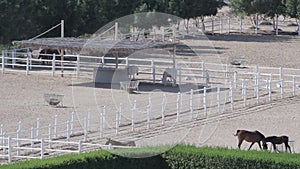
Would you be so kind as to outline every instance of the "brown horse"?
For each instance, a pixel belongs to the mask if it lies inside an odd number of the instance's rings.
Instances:
[[[135,142],[133,141],[120,142],[120,141],[113,140],[110,138],[108,138],[106,143],[104,144],[106,145],[110,145],[108,144],[119,146],[136,146]]]
[[[248,142],[251,142],[251,144],[249,148],[247,149],[250,150],[254,143],[257,143],[259,146],[261,150],[262,148],[260,142],[261,141],[266,137],[263,134],[256,130],[256,131],[239,130],[237,130],[236,134],[233,135],[238,137],[238,147],[240,148],[242,143],[244,140]]]
[[[287,152],[288,148],[290,153],[291,153],[291,149],[288,143],[289,141],[289,137],[287,136],[278,136],[280,137],[274,136],[269,136],[262,140],[263,144],[263,148],[266,150],[268,149],[267,142],[271,142],[273,146],[273,148],[275,152],[278,151],[276,147],[276,144],[283,144],[284,142],[286,151]]]

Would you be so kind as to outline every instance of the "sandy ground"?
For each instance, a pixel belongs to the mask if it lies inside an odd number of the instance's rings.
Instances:
[[[34,74],[27,76],[21,73],[6,73],[0,76],[0,112],[2,116],[0,123],[9,131],[17,129],[18,121],[22,121],[25,127],[30,127],[35,125],[37,118],[41,118],[41,122],[44,124],[52,123],[56,114],[63,119],[69,118],[72,111],[82,112],[106,105],[113,106],[117,104],[112,96],[119,94],[108,87],[104,87],[95,89],[84,85],[79,85],[71,86],[78,81],[71,78],[52,77],[49,75],[38,75]],[[300,152],[300,137],[299,133],[300,123],[299,106],[300,100],[299,96],[291,99],[275,102],[273,106],[259,109],[249,109],[247,114],[234,117],[225,118],[219,121],[187,129],[181,132],[174,132],[184,138],[182,142],[203,146],[203,145],[216,146],[237,147],[237,140],[233,135],[237,129],[259,130],[266,135],[286,135],[290,136],[290,140],[294,140],[294,151]],[[209,36],[210,42],[216,47],[221,63],[229,63],[230,58],[244,58],[247,65],[255,65],[266,66],[300,68],[300,60],[299,56],[300,50],[300,37],[294,36],[262,36],[230,35],[218,35],[214,36]],[[44,100],[44,93],[55,93],[64,95],[63,108],[56,108],[47,104]],[[148,97],[153,91],[145,91],[138,95],[133,95],[128,99],[135,99]],[[147,139],[137,142],[141,145],[147,142]],[[250,144],[244,143],[243,149]],[[166,138],[172,139],[172,134]],[[150,145],[150,142],[145,145]]]

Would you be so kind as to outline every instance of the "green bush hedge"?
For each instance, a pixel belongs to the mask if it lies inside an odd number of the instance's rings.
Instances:
[[[300,169],[300,154],[277,153],[273,153],[262,151],[250,151],[232,150],[224,148],[215,148],[205,147],[199,148],[192,146],[179,145],[166,152],[159,155],[151,156],[159,153],[170,147],[143,148],[141,149],[116,150],[112,153],[105,151],[97,151],[81,154],[72,154],[40,160],[32,160],[1,166],[0,168],[11,169],[89,169],[127,169],[173,169],[183,169],[190,168],[188,169],[204,168],[237,169],[243,168],[252,169],[262,168],[275,169]],[[128,158],[119,155],[124,155],[130,157],[148,157],[146,158]]]

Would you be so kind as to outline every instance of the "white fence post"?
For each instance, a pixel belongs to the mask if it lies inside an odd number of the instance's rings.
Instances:
[[[217,87],[217,101],[218,109],[218,113],[221,113],[220,98],[220,87]]]
[[[242,79],[242,96],[244,103],[244,107],[246,107],[246,100],[247,98],[246,93],[245,80],[246,79]]]
[[[20,146],[21,132],[21,130],[17,130],[17,136],[16,140],[17,144],[16,148],[17,150],[17,156],[21,155],[20,154],[20,148],[19,150]]]
[[[155,64],[153,60],[151,60],[152,76],[153,82],[153,84],[155,84],[156,78],[156,71]]]
[[[259,96],[260,98],[259,94],[260,82],[260,72],[257,72],[256,75],[256,96],[257,104],[259,104]]]
[[[71,124],[70,129],[70,133],[72,136],[74,128],[75,116],[75,112],[72,112],[71,119],[71,121],[70,126]]]
[[[284,81],[285,80],[281,79],[280,84],[281,98],[282,100],[284,97]]]
[[[103,68],[105,64],[105,59],[103,55],[101,58],[102,68]]]
[[[49,137],[48,135],[49,142],[49,146],[50,150],[51,148],[52,142],[51,144],[53,132],[52,130],[52,126],[50,123],[48,127]]]
[[[230,92],[229,90],[230,94],[229,93],[230,97],[231,109],[233,112],[234,108],[234,94],[233,89],[234,89],[232,84],[230,82]]]
[[[11,163],[12,161],[12,148],[13,148],[11,143],[12,141],[10,137],[8,137],[8,163]]]
[[[83,130],[84,134],[84,141],[88,141],[87,140],[88,131],[87,133],[88,130],[88,123],[87,125],[88,121],[87,117],[84,117],[84,132]]]
[[[115,131],[117,136],[118,133],[119,131],[119,126],[120,122],[119,124],[119,118],[120,114],[118,110],[117,109],[116,114],[115,125],[116,131]]]
[[[76,66],[76,78],[78,78],[80,74],[80,55],[76,55],[77,59]]]
[[[243,31],[243,19],[244,18],[240,17],[240,33],[244,32]]]
[[[293,93],[292,91],[294,97],[296,94],[296,87],[295,76],[293,76]]]
[[[212,26],[211,24],[212,28],[212,35],[214,35],[214,18],[212,18]]]
[[[80,154],[82,151],[82,141],[79,141],[78,144],[78,153]]]
[[[4,74],[5,68],[5,52],[6,51],[2,50],[2,74]]]
[[[41,148],[40,146],[41,150],[41,154],[40,158],[43,159],[44,155],[44,149],[45,151],[44,146],[44,139],[41,139],[40,141],[41,143],[40,144]]]
[[[12,66],[13,70],[16,63],[16,51],[14,50],[12,50]]]
[[[37,139],[39,139],[39,135],[40,125],[40,120],[41,119],[37,118],[36,125],[36,135]]]
[[[149,104],[147,107],[147,129],[150,129],[150,115],[151,107]]]
[[[30,131],[31,131],[31,148],[35,147],[34,146],[34,140],[33,142],[34,136],[34,128],[32,127]],[[31,152],[33,152],[33,149],[31,149]]]
[[[67,124],[66,128],[67,134],[66,139],[67,137],[67,141],[69,141],[70,137],[70,131],[71,133],[70,128],[70,121],[67,121],[66,124]]]
[[[231,25],[230,21],[230,17],[228,17],[228,34],[230,34],[230,23]]]
[[[26,75],[30,74],[29,73],[29,61],[30,63],[29,58],[28,56],[26,59]]]
[[[205,116],[207,116],[207,88],[206,87],[202,88],[204,89],[203,92],[203,105]]]
[[[191,119],[193,119],[193,96],[194,92],[192,88],[190,91],[190,93],[189,106],[191,115]]]
[[[267,81],[268,85],[267,83],[268,87],[269,101],[270,103],[272,100],[272,87],[271,78],[268,80]]]
[[[55,64],[56,59],[55,61],[56,57],[55,53],[53,53],[52,62],[52,76],[55,76],[55,71],[56,67],[55,69],[56,63]]]
[[[134,100],[133,107],[133,109],[131,109],[131,121],[132,127],[132,131],[134,131],[134,124],[135,126],[134,120],[136,108],[136,100]]]
[[[179,117],[181,110],[181,94],[182,93],[178,92],[177,97],[177,114],[176,121],[178,122],[179,121]]]
[[[220,22],[219,25],[220,29],[219,27],[220,30],[219,31],[220,35],[222,32],[222,17],[220,15],[219,22]]]
[[[166,96],[167,95],[163,94],[162,106],[162,110],[161,114],[162,118],[162,125],[166,124],[165,123],[165,108],[167,103],[166,102]]]
[[[236,76],[238,76],[236,70],[234,73],[234,83],[233,81],[234,84],[233,86],[236,90],[237,86],[237,81],[238,77]]]
[[[179,85],[183,84],[182,83],[182,69],[180,68],[178,69],[179,81]]]
[[[58,119],[58,115],[55,115],[54,124],[54,133],[56,139],[58,137],[57,133]]]

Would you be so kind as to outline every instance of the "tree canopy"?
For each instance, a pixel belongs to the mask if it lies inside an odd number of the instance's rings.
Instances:
[[[151,0],[30,0],[0,0],[0,43],[8,43],[13,40],[29,39],[59,23],[62,18],[65,22],[65,36],[72,36],[76,37],[85,34],[93,33],[106,24],[120,17],[139,12],[161,12],[170,14],[187,19],[199,16],[215,15],[223,0]],[[45,36],[58,36],[60,30],[54,30]]]

